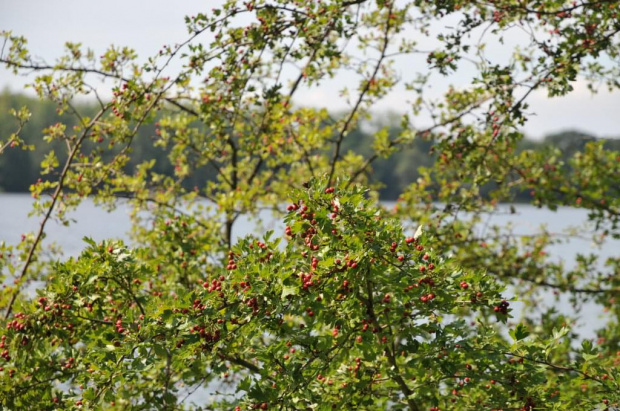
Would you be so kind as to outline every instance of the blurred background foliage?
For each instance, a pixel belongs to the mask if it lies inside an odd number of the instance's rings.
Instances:
[[[68,129],[77,124],[77,118],[70,114],[59,115],[53,102],[15,93],[5,90],[0,93],[0,135],[10,135],[16,127],[16,121],[9,113],[10,109],[28,108],[32,115],[21,133],[24,143],[36,145],[34,150],[9,149],[6,155],[0,156],[0,192],[27,192],[40,176],[40,163],[51,148],[55,151],[60,162],[64,162],[66,154],[61,141],[55,140],[49,143],[42,143],[42,130],[56,123],[65,123]],[[420,178],[419,167],[432,167],[436,157],[432,153],[432,142],[419,137],[386,159],[380,158],[374,164],[369,177],[371,182],[381,184],[380,195],[382,200],[393,201],[413,182]],[[575,153],[583,150],[587,142],[603,141],[606,150],[620,151],[620,136],[598,137],[578,130],[566,130],[550,134],[539,140],[524,138],[519,142],[518,149],[541,151],[550,147],[560,149],[563,156],[560,160],[566,164]],[[149,123],[140,128],[132,146],[133,154],[130,158],[125,171],[131,173],[144,161],[155,159],[154,171],[164,175],[173,176],[174,168],[169,159],[169,150],[155,145],[155,123]],[[376,116],[372,122],[368,122],[353,130],[343,142],[345,152],[352,151],[367,158],[372,155],[374,134],[378,129],[387,128],[391,141],[400,134],[400,115],[388,112],[381,116]],[[201,187],[215,178],[216,173],[208,166],[193,171],[184,182],[185,188],[190,189],[195,186]],[[529,190],[523,190],[513,193],[515,202],[528,202],[532,200]],[[95,114],[97,107],[93,104],[83,101],[77,104],[81,112]],[[486,196],[493,188],[490,184],[481,188],[481,195]],[[119,150],[114,149],[104,152],[109,161]],[[85,142],[91,146],[97,143]],[[334,117],[339,117],[338,113],[334,113]]]

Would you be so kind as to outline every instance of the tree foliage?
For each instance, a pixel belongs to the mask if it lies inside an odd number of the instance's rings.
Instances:
[[[0,270],[13,284],[2,289],[0,304],[5,313],[1,340],[0,405],[15,409],[169,409],[189,407],[184,398],[196,388],[212,392],[210,402],[195,407],[230,409],[388,408],[395,409],[603,409],[620,403],[619,259],[580,254],[571,266],[550,259],[546,250],[565,238],[544,230],[524,237],[505,227],[490,227],[483,236],[477,227],[494,205],[527,189],[538,207],[573,206],[589,210],[590,232],[573,232],[599,242],[620,237],[620,153],[594,140],[568,156],[553,145],[539,151],[521,147],[518,129],[528,118],[527,96],[543,88],[553,97],[568,94],[578,77],[592,86],[618,87],[618,2],[506,1],[292,1],[229,1],[211,11],[187,17],[188,38],[139,65],[132,49],[113,47],[100,56],[74,42],[54,65],[31,56],[24,38],[5,32],[0,61],[15,71],[37,71],[32,88],[72,119],[45,125],[42,139],[50,148],[41,160],[42,178],[30,187],[42,225],[16,246],[1,244]],[[111,209],[123,198],[133,206],[135,248],[113,241],[89,242],[80,257],[58,262],[44,257],[42,241],[51,218],[69,223],[65,214],[88,196]],[[418,140],[424,140],[437,160],[418,169],[419,178],[404,189],[394,210],[383,210],[377,202],[379,186],[369,179],[374,163],[391,158]],[[411,94],[411,103],[395,135],[384,128],[374,131],[372,144],[356,149],[355,133],[377,102],[401,85]],[[571,331],[571,315],[537,303],[541,293],[549,298],[568,297],[576,310],[590,301],[609,311],[608,321],[596,345]],[[295,105],[299,92],[344,74],[359,81],[340,92],[350,109],[335,119],[324,109]],[[265,207],[287,222],[284,236],[258,234],[233,242],[233,228],[242,216],[256,217]],[[173,172],[163,173],[161,159],[139,157],[138,132],[153,123],[155,146],[163,148]],[[26,109],[14,111],[16,130],[0,142],[2,156],[33,147],[20,136],[30,116]],[[466,87],[449,87],[440,99],[428,93],[436,76],[450,76],[473,65],[475,73]],[[517,31],[525,43],[504,60],[488,54],[487,45],[512,39]],[[418,68],[400,79],[393,62],[402,57]],[[510,319],[515,294],[525,307],[518,323]],[[94,109],[83,110],[74,100],[86,94],[97,101]],[[115,97],[107,102],[94,83],[102,78]],[[416,126],[423,111],[434,121],[427,127]],[[36,297],[25,291],[35,281],[41,281]],[[172,61],[184,62],[180,70],[169,69]]]
[[[7,90],[0,94],[0,135],[10,135],[14,129],[14,122],[9,111],[26,107],[32,115],[19,134],[25,145],[32,146],[33,150],[15,150],[9,155],[0,157],[0,191],[24,193],[29,192],[29,187],[40,178],[40,163],[44,156],[52,147],[62,163],[65,154],[61,142],[57,141],[50,144],[38,144],[41,130],[48,125],[63,121],[69,129],[74,126],[76,119],[69,115],[57,115],[54,104],[48,101],[11,93]],[[386,158],[380,158],[373,162],[372,169],[368,176],[370,184],[378,184],[379,196],[381,200],[395,201],[407,186],[417,181],[421,175],[417,167],[431,167],[437,158],[429,152],[433,144],[431,140],[418,138],[412,141],[405,147]],[[578,151],[582,151],[586,143],[602,140],[605,150],[620,150],[620,138],[597,138],[586,132],[574,131],[563,131],[545,136],[542,140],[524,139],[518,142],[516,151],[528,150],[543,151],[556,146],[560,151],[559,161],[565,163]],[[124,173],[133,173],[142,162],[155,159],[154,170],[167,177],[174,176],[174,167],[168,159],[169,150],[155,145],[155,125],[149,124],[140,127],[132,143],[132,153],[124,169]],[[390,139],[396,138],[402,131],[399,114],[391,113],[385,116],[375,116],[369,121],[361,122],[342,143],[343,152],[351,151],[366,157],[373,155],[374,130],[385,129]],[[182,185],[187,189],[204,186],[208,180],[215,180],[216,171],[208,167],[198,171],[194,171],[183,180]],[[533,199],[529,189],[515,190],[514,201],[526,203]],[[81,112],[93,114],[97,106],[75,103],[75,107]],[[495,188],[491,183],[479,188],[481,195],[486,196]],[[104,153],[110,157],[116,153],[113,149]],[[164,108],[159,117],[164,116],[169,108]],[[331,116],[339,116],[337,111]]]

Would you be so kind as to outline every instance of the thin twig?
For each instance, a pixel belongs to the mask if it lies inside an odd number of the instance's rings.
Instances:
[[[45,227],[50,218],[63,189],[66,178],[72,162],[85,138],[89,135],[90,130],[94,126],[96,121],[107,111],[107,107],[98,112],[83,131],[80,137],[75,143],[72,150],[69,154],[58,180],[58,184],[52,196],[52,201],[43,219],[40,224],[39,229],[31,246],[21,271],[16,280],[17,287],[13,293],[5,312],[5,319],[8,319],[12,311],[12,308],[21,290],[20,284],[27,274],[28,269],[33,261],[36,248],[43,238]]]

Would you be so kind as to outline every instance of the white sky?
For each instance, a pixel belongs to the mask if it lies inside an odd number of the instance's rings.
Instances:
[[[155,55],[162,45],[183,41],[187,36],[183,16],[208,11],[221,1],[207,0],[151,0],[147,1],[117,0],[98,1],[78,0],[0,0],[0,30],[11,30],[14,34],[23,35],[28,39],[30,52],[51,62],[61,55],[65,41],[80,42],[100,55],[109,45],[128,46],[136,50],[141,58]],[[534,113],[524,130],[531,137],[538,138],[550,133],[570,129],[576,129],[602,137],[620,136],[620,92],[610,93],[603,90],[593,97],[583,83],[578,81],[574,86],[576,90],[565,98],[548,99],[544,91],[533,93],[528,100],[531,106],[529,111]],[[310,105],[325,106],[332,109],[342,108],[337,97],[339,84],[328,84],[324,87],[305,91],[297,101]],[[378,105],[378,109],[402,111],[408,98],[405,91],[396,91]],[[0,67],[0,89],[7,87],[14,91],[20,90],[29,79],[17,77]],[[464,79],[454,76],[440,80],[445,88],[449,83],[458,84]],[[405,71],[409,68],[406,61],[396,64],[397,71]]]

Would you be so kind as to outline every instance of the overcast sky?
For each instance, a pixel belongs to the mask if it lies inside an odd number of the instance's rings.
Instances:
[[[15,34],[27,36],[30,52],[51,62],[62,53],[64,41],[80,42],[100,55],[110,44],[132,47],[143,58],[156,54],[162,45],[183,41],[187,36],[183,16],[209,11],[219,1],[209,0],[152,0],[146,1],[118,0],[96,1],[74,0],[22,0],[18,1],[0,0],[0,30],[11,30]],[[610,93],[603,91],[593,97],[583,82],[574,83],[575,91],[565,98],[547,99],[545,92],[535,92],[530,98],[531,111],[537,113],[529,121],[524,131],[530,136],[537,138],[550,133],[570,129],[576,129],[602,137],[609,136],[620,136],[620,92]],[[337,87],[329,86],[306,91],[299,98],[304,104],[325,106],[338,109]],[[394,92],[378,106],[382,109],[400,111],[406,106],[407,94],[403,91]],[[27,80],[13,75],[0,67],[0,89],[7,87],[14,91],[20,90]],[[459,82],[459,78],[447,78],[445,84]],[[407,64],[397,65],[397,70],[407,70]]]

